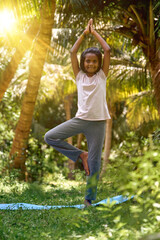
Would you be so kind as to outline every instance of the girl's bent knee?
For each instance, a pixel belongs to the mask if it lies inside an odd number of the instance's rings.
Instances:
[[[44,137],[44,140],[47,144],[52,145],[53,145],[59,141],[61,139],[58,139],[54,138],[53,134],[52,136],[47,132]]]
[[[48,139],[47,132],[44,137],[44,141],[48,144]]]

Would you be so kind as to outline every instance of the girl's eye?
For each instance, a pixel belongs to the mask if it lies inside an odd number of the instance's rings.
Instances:
[[[90,60],[86,60],[86,63],[90,63],[91,61]],[[97,60],[94,60],[93,63],[97,63]]]

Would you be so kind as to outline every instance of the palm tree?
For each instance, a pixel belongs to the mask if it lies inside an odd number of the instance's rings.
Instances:
[[[47,51],[47,50],[50,45],[53,23],[54,23],[55,1],[50,1],[50,4],[45,0],[42,5],[41,14],[41,23],[39,33],[37,34],[33,49],[32,56],[29,66],[29,71],[30,71],[29,75],[28,82],[22,105],[20,117],[15,131],[15,136],[13,141],[12,148],[10,154],[12,158],[12,162],[11,166],[15,168],[21,169],[22,173],[22,177],[24,178],[26,170],[25,166],[26,154],[27,144],[30,131],[30,128],[36,100],[38,92],[41,77]]]
[[[160,65],[160,39],[158,34],[159,28],[159,16],[158,9],[159,5],[157,4],[156,6],[156,1],[152,0],[148,0],[145,4],[143,2],[137,6],[138,5],[130,4],[129,9],[125,9],[125,13],[123,16],[123,20],[128,27],[124,25],[124,26],[117,29],[117,31],[133,39],[134,44],[141,46],[142,49],[144,53],[150,64],[150,68],[154,89],[154,93],[156,98],[159,116],[160,116],[160,71],[159,73]],[[132,21],[130,21],[130,18],[132,18]]]

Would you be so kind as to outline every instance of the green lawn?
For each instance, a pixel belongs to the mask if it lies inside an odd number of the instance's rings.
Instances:
[[[73,208],[66,208],[55,210],[0,210],[0,240],[6,240],[23,239],[27,240],[40,239],[53,239],[57,240],[74,239],[84,239],[88,240],[101,239],[111,239],[115,240],[122,239],[126,240],[129,239],[140,239],[140,237],[146,233],[152,232],[149,225],[146,231],[144,228],[144,221],[147,217],[144,212],[140,212],[133,215],[130,210],[131,206],[136,206],[137,203],[133,200],[130,200],[124,203],[112,206],[111,205],[98,207],[89,207],[91,208],[81,210]],[[45,205],[55,205],[80,204],[84,202],[85,182],[70,181],[62,179],[58,181],[44,184],[35,183],[31,184],[14,182],[13,184],[7,183],[3,180],[0,185],[0,203],[16,203],[20,202]],[[96,202],[108,197],[112,197],[118,195],[111,183],[104,182],[100,182],[98,194]]]

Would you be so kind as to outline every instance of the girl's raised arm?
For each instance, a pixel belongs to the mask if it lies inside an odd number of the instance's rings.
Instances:
[[[95,37],[101,45],[104,51],[104,55],[102,69],[107,77],[108,74],[110,61],[110,48],[108,44],[106,42],[96,31],[96,30],[93,29],[93,21],[94,20],[90,19],[90,30],[91,34],[95,36]]]
[[[71,60],[73,71],[75,76],[75,78],[80,70],[79,64],[78,60],[77,55],[78,50],[85,36],[85,35],[89,34],[90,30],[89,32],[90,28],[89,30],[90,25],[90,21],[89,21],[87,26],[83,33],[82,34],[77,40],[73,46],[70,51],[71,55]]]

